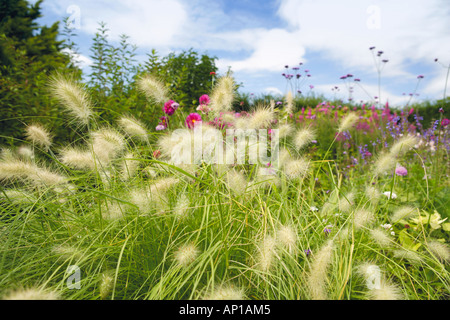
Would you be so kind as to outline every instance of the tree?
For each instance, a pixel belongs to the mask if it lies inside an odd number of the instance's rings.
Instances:
[[[22,137],[24,124],[20,122],[36,119],[44,123],[53,123],[50,119],[57,116],[58,109],[51,102],[46,91],[48,75],[56,70],[66,70],[70,63],[70,57],[62,52],[64,41],[57,40],[59,23],[55,22],[51,27],[39,26],[35,20],[42,16],[40,7],[42,0],[37,1],[33,6],[25,0],[0,0],[0,99],[1,103],[0,116],[2,129],[0,143],[14,144],[14,140],[6,140],[5,136],[16,138]],[[75,67],[71,66],[72,72]]]

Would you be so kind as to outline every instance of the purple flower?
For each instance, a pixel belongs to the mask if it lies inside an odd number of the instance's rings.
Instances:
[[[450,120],[446,118],[442,120],[441,125],[444,127],[450,124]]]
[[[423,79],[425,77],[422,75],[418,75],[417,79],[418,78],[419,79]]]
[[[166,129],[166,126],[162,125],[163,124],[158,124],[155,129],[158,131],[161,131]]]
[[[399,176],[406,176],[407,174],[408,173],[406,168],[402,166],[398,166],[395,170],[395,173]]]
[[[311,253],[311,250],[309,249],[305,250],[306,257],[307,255],[308,257]]]

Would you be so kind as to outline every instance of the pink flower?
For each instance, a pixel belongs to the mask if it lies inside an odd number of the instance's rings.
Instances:
[[[179,106],[180,105],[172,100],[168,100],[164,105],[163,110],[166,114],[170,116],[174,114],[175,111]]]
[[[408,172],[406,168],[402,166],[398,166],[395,170],[395,173],[399,176],[406,176]]]
[[[195,113],[190,113],[186,118],[185,122],[187,127],[190,129],[194,128],[196,122],[201,122],[202,120],[201,116],[199,114]]]
[[[442,120],[441,125],[445,127],[446,126],[450,124],[450,120],[445,118],[445,119]]]
[[[210,103],[210,99],[208,95],[206,94],[202,95],[199,99],[200,106],[201,105],[208,105]]]

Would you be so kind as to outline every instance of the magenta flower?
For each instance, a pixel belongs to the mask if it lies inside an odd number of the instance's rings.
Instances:
[[[206,94],[202,95],[199,99],[200,106],[201,105],[208,105],[210,103],[210,99],[208,95]]]
[[[194,128],[196,122],[201,122],[202,120],[201,116],[199,114],[195,113],[190,113],[186,118],[185,122],[187,127],[190,129]]]
[[[406,176],[408,172],[406,168],[402,166],[398,166],[395,170],[395,173],[399,176]]]
[[[168,100],[164,105],[163,110],[166,114],[170,116],[174,114],[174,113],[178,108],[179,106],[180,105],[172,100]]]
[[[444,127],[450,124],[450,120],[445,118],[445,119],[442,120],[441,125]]]

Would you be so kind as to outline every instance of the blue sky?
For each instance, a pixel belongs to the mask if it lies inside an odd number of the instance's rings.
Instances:
[[[340,0],[275,0],[269,1],[251,0],[96,0],[44,0],[42,24],[48,24],[71,15],[78,36],[75,40],[80,48],[80,63],[83,68],[89,68],[89,48],[100,21],[106,22],[110,32],[110,41],[117,41],[120,34],[128,34],[130,42],[138,46],[138,59],[142,62],[153,47],[162,55],[192,48],[199,52],[218,57],[219,74],[225,72],[230,65],[236,81],[243,84],[241,91],[258,94],[266,92],[286,94],[288,86],[282,73],[294,73],[292,67],[300,67],[301,79],[305,78],[300,89],[304,95],[314,93],[346,100],[349,96],[348,86],[354,86],[352,97],[355,101],[372,100],[379,95],[382,103],[388,101],[392,105],[404,105],[419,84],[413,99],[442,99],[445,85],[446,70],[440,63],[448,66],[450,62],[450,1],[446,0]],[[379,59],[387,59],[388,63],[382,63],[380,92],[374,58],[380,49],[384,52]],[[348,74],[355,76],[344,81],[339,78]],[[306,78],[305,68],[309,70],[310,77]],[[417,75],[425,75],[418,83]],[[354,78],[360,78],[360,82],[354,83]],[[374,51],[368,49],[375,45]],[[338,90],[332,91],[337,86]]]

